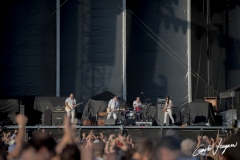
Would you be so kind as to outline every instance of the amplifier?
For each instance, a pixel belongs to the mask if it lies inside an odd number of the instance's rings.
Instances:
[[[63,125],[65,112],[52,112],[52,125],[59,126],[59,125]]]
[[[165,104],[166,100],[165,98],[161,97],[162,98],[158,97],[156,100],[156,105],[159,104]]]
[[[54,112],[66,112],[65,109],[65,107],[53,107],[52,110]]]
[[[157,116],[156,114],[156,119],[155,119],[158,126],[163,126],[164,124],[164,114],[163,109],[165,105],[166,104],[157,104],[156,112]],[[166,122],[166,125],[169,126],[169,115]]]

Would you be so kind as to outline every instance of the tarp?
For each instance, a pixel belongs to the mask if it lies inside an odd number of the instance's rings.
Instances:
[[[0,112],[4,113],[8,113],[19,112],[19,104],[17,99],[0,99]]]
[[[19,112],[19,104],[17,99],[0,99],[0,121],[2,118],[6,118],[9,115],[14,114],[18,112]]]
[[[236,120],[237,118],[237,113],[236,109],[232,109],[225,111],[220,113],[220,114],[222,117],[223,122],[223,126],[228,126],[229,128],[232,124],[233,120]]]
[[[67,97],[36,97],[34,103],[34,109],[39,111],[44,112],[44,111],[50,109],[51,111],[53,107],[63,107],[65,105],[65,101]]]
[[[109,101],[114,97],[114,94],[108,91],[104,91],[106,92],[101,93],[90,98],[87,103],[84,109],[83,113],[82,118],[89,117],[95,117],[98,112],[106,112]],[[118,100],[120,104],[120,107],[123,107],[125,104],[125,100],[119,97],[118,96]]]
[[[210,124],[214,124],[215,122],[215,117],[213,108],[211,104],[211,103],[206,102],[200,99],[197,99],[192,102],[184,105],[184,106],[179,109],[179,117],[178,121],[180,121],[180,123],[185,124],[191,125],[195,123],[208,122],[208,120]]]

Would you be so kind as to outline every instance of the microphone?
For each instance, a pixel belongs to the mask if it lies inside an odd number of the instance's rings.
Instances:
[[[81,98],[85,99],[87,98],[83,97]]]
[[[143,94],[143,92],[140,93]]]

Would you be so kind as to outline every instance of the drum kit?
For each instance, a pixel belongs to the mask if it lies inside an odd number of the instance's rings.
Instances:
[[[152,118],[151,118],[147,116],[148,108],[151,105],[149,104],[143,104],[140,108],[139,106],[135,108],[135,110],[131,107],[129,106],[131,105],[125,106],[125,110],[123,110],[121,114],[122,118],[129,119],[135,119],[137,123],[138,122],[152,121]]]

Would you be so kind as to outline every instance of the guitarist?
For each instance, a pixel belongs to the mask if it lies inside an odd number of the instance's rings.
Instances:
[[[166,98],[165,106],[163,110],[164,110],[165,114],[164,112],[164,126],[166,126],[167,117],[168,113],[170,118],[171,118],[172,124],[174,124],[174,120],[172,114],[172,109],[173,105],[171,99],[170,100],[170,96],[167,95]]]
[[[71,115],[71,123],[73,123],[75,116],[76,101],[76,99],[75,99],[73,94],[71,92],[70,97],[67,98],[65,102],[66,107],[71,108],[71,107],[73,108],[69,111],[67,111],[67,115],[70,117]]]
[[[108,109],[106,109],[110,111],[108,114],[107,119],[110,119],[113,114],[113,118],[116,119],[117,119],[116,111],[117,112],[116,110],[119,109],[119,103],[117,99],[117,96],[114,96],[113,99],[110,100],[108,105]]]

